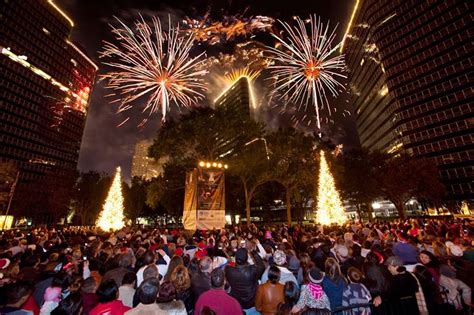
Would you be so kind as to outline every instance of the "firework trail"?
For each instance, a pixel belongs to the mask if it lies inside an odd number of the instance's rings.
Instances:
[[[318,132],[321,133],[321,123],[319,113],[320,109],[326,107],[331,115],[331,108],[328,101],[327,94],[331,93],[333,97],[337,96],[345,87],[338,79],[347,77],[341,71],[345,69],[344,56],[340,55],[334,57],[330,56],[338,49],[342,42],[333,47],[333,42],[336,36],[335,29],[329,32],[329,25],[324,26],[320,19],[313,15],[307,21],[310,25],[310,34],[306,31],[305,21],[295,16],[297,26],[292,27],[287,23],[279,21],[288,35],[288,39],[284,39],[278,35],[272,34],[278,41],[277,47],[266,47],[274,64],[269,66],[274,78],[275,93],[280,93],[282,98],[306,108],[310,100],[315,108]]]
[[[247,18],[240,16],[224,16],[223,21],[212,22],[210,21],[209,12],[201,19],[192,19],[188,17],[181,22],[186,26],[186,31],[193,34],[198,42],[204,42],[210,45],[215,45],[222,42],[229,41],[241,36],[244,37],[248,37],[259,31],[268,31],[272,29],[275,20],[266,16],[258,16]]]
[[[208,72],[200,66],[205,61],[204,52],[192,58],[190,54],[194,41],[194,35],[180,33],[179,27],[172,27],[169,19],[167,32],[163,31],[160,20],[154,17],[150,26],[142,19],[134,24],[133,28],[129,27],[118,19],[119,27],[111,26],[116,42],[106,42],[100,58],[108,58],[112,60],[104,63],[114,69],[102,77],[107,80],[107,88],[112,90],[112,95],[120,104],[118,112],[124,112],[134,107],[134,102],[144,96],[148,97],[142,113],[149,112],[147,117],[143,119],[139,126],[144,126],[151,114],[161,112],[163,122],[172,103],[177,106],[190,107],[204,97],[205,86],[203,76]],[[128,118],[119,125],[121,125],[130,119]]]

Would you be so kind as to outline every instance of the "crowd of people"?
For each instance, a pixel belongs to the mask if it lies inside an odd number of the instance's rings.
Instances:
[[[330,314],[470,314],[472,306],[471,291],[474,270],[473,225],[467,220],[410,219],[390,222],[349,222],[343,226],[273,226],[237,225],[210,231],[197,231],[193,234],[179,229],[159,229],[127,227],[119,231],[105,232],[87,227],[70,227],[59,229],[35,228],[28,230],[11,230],[2,232],[0,239],[0,314],[53,314],[117,315],[122,314]]]

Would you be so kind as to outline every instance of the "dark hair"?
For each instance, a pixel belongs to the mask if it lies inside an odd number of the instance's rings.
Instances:
[[[432,253],[426,250],[422,250],[419,255],[423,254],[429,257],[430,258],[430,262],[425,266],[431,267],[435,267],[435,268],[439,266],[439,261],[437,257]]]
[[[89,293],[94,293],[96,289],[96,280],[92,277],[88,277],[88,278],[84,280],[81,286],[81,288],[82,292]]]
[[[364,277],[362,273],[358,268],[354,267],[349,267],[347,273],[347,275],[350,281],[354,283],[360,283]]]
[[[145,265],[147,265],[151,264],[155,262],[155,257],[156,257],[154,253],[151,251],[147,251],[144,256],[144,261]]]
[[[124,276],[122,281],[122,285],[129,284],[133,284],[137,279],[136,273],[132,272],[127,272]]]
[[[176,268],[181,265],[185,266],[183,260],[181,256],[173,256],[170,261],[168,265],[168,268],[166,273],[164,276],[163,280],[166,281],[170,281],[171,279],[171,275]]]
[[[278,310],[277,314],[290,314],[293,307],[297,302],[299,298],[300,293],[299,289],[295,283],[291,281],[285,283],[284,290],[284,303],[280,303],[278,306]]]
[[[100,303],[106,303],[114,300],[117,298],[118,288],[114,280],[113,279],[109,279],[108,281],[102,282],[98,289],[96,293],[97,293],[99,300]]]
[[[280,279],[281,273],[280,269],[276,266],[271,266],[268,271],[268,280],[273,284],[277,284]]]
[[[218,314],[214,311],[208,306],[204,306],[201,310],[199,314],[200,315],[215,315]]]
[[[285,283],[284,290],[284,297],[285,303],[291,304],[291,306],[295,305],[297,302],[299,298],[300,293],[299,289],[295,283],[291,281]]]
[[[149,265],[144,269],[143,276],[144,279],[153,278],[158,278],[159,274],[159,273],[158,269],[156,265],[152,264],[153,265]]]
[[[82,314],[83,307],[83,302],[81,294],[77,292],[75,292],[70,294],[65,298],[59,302],[58,306],[51,312],[51,315],[77,315]]]
[[[139,301],[143,304],[150,304],[155,303],[156,300],[158,295],[159,287],[159,280],[155,278],[151,278],[142,282],[142,283],[137,290],[137,296]]]
[[[211,273],[211,286],[214,288],[220,288],[224,285],[225,279],[225,275],[222,269],[218,268],[216,269],[214,269]]]
[[[171,301],[176,298],[176,290],[172,283],[168,281],[164,281],[161,285],[159,289],[159,291],[157,301],[161,303],[166,303]]]
[[[22,299],[24,297],[30,294],[32,290],[28,283],[24,282],[17,282],[7,286],[6,290],[7,303],[12,304],[16,303]]]

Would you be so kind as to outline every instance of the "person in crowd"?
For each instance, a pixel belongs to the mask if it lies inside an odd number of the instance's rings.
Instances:
[[[95,279],[93,277],[89,277],[83,281],[81,288],[82,308],[83,311],[85,315],[89,315],[90,311],[97,305],[99,301],[96,292],[98,286]]]
[[[23,306],[31,295],[32,291],[30,287],[27,283],[23,282],[17,282],[11,284],[7,286],[8,290],[6,290],[6,302],[4,306],[0,307],[0,314],[4,314],[6,315],[10,314],[15,315],[34,315],[34,312],[23,307]]]
[[[187,315],[186,307],[182,300],[177,300],[177,293],[175,288],[173,284],[168,281],[164,281],[160,286],[157,301],[160,309],[168,314],[173,315]]]
[[[113,279],[109,279],[101,283],[97,291],[98,298],[99,302],[97,306],[90,311],[90,315],[122,315],[131,308],[124,305],[121,301],[117,300],[118,296],[118,287]]]
[[[262,315],[266,315],[275,314],[278,308],[279,304],[284,302],[284,284],[279,283],[281,272],[280,268],[276,266],[271,266],[268,271],[268,279],[266,283],[260,285],[257,289],[255,306],[257,311],[259,311]]]
[[[226,281],[224,271],[219,268],[212,271],[210,275],[211,281],[211,289],[202,293],[197,300],[194,311],[194,315],[200,315],[206,312],[212,312],[217,315],[242,315],[243,312],[240,303],[234,298],[228,294],[224,289]]]
[[[347,307],[351,305],[362,304],[369,304],[372,298],[369,291],[362,282],[364,278],[362,272],[358,269],[354,267],[349,267],[347,275],[349,282],[343,293],[342,306]],[[351,309],[351,315],[370,315],[371,311],[370,307],[360,307],[356,309]]]
[[[403,264],[403,260],[397,256],[390,256],[385,263],[389,272],[392,276],[390,284],[390,298],[394,303],[400,302],[402,298],[406,301],[404,306],[408,313],[418,314],[418,309],[416,295],[418,291],[418,284],[416,278],[407,271]]]
[[[256,314],[255,307],[256,290],[258,285],[258,282],[265,268],[262,260],[258,253],[255,250],[251,252],[254,264],[248,264],[248,252],[246,248],[239,248],[235,254],[235,258],[236,266],[226,266],[225,271],[226,278],[231,288],[230,295],[237,299],[247,315]]]
[[[342,306],[342,301],[343,293],[347,284],[345,279],[341,272],[339,264],[336,259],[330,257],[326,260],[325,265],[325,275],[323,280],[322,285],[329,299],[331,305],[331,309],[335,309]]]
[[[287,282],[291,281],[298,285],[298,281],[297,281],[295,276],[292,271],[290,271],[287,267],[286,255],[284,251],[280,250],[276,250],[273,255],[273,262],[275,266],[276,266],[280,269],[281,275],[279,281],[283,286],[286,282]],[[261,278],[261,283],[266,283],[268,279],[268,276],[269,266],[264,272]],[[296,269],[299,269],[299,265],[298,263],[298,268]]]
[[[128,273],[131,269],[130,268],[132,263],[132,259],[130,255],[127,253],[123,254],[121,254],[118,258],[118,267],[112,269],[106,272],[102,279],[102,283],[110,279],[113,279],[118,287],[121,286],[124,275]]]
[[[368,289],[371,294],[375,306],[379,306],[382,302],[382,300],[388,297],[390,290],[390,275],[387,269],[382,266],[385,260],[382,254],[375,250],[369,252],[366,257],[366,260],[363,266],[363,268],[365,275],[364,284]]]
[[[443,291],[444,302],[449,304],[453,306],[456,311],[463,311],[463,304],[471,308],[473,307],[472,302],[471,288],[462,281],[456,278],[456,273],[454,269],[446,265],[445,265],[440,268],[440,276],[439,283]]]
[[[428,251],[424,250],[420,252],[419,256],[419,260],[422,265],[426,267],[426,268],[429,272],[434,280],[436,284],[439,284],[440,276],[440,264],[438,258],[432,253]]]
[[[300,294],[300,291],[298,287],[295,283],[291,282],[287,282],[284,287],[284,302],[280,303],[277,308],[277,314],[280,315],[289,315],[296,304],[298,302]],[[306,285],[310,282],[306,283],[304,284]]]
[[[398,257],[402,260],[403,264],[408,265],[417,263],[417,258],[418,254],[417,249],[414,245],[409,242],[408,236],[406,233],[400,232],[398,235],[398,241],[393,246],[393,254]]]
[[[211,281],[210,274],[212,271],[212,260],[210,257],[206,256],[199,261],[199,268],[197,272],[193,273],[191,280],[191,288],[193,292],[193,295],[195,298],[197,300],[201,294],[209,290],[211,286]]]
[[[135,294],[135,287],[137,278],[135,273],[133,272],[129,272],[124,275],[122,282],[122,284],[119,288],[119,295],[118,300],[122,301],[123,304],[128,307],[133,307],[133,298]]]
[[[150,278],[143,281],[136,291],[139,303],[136,307],[125,312],[126,315],[163,315],[168,313],[160,308],[160,307],[156,302],[159,290],[160,284],[158,278]]]
[[[193,293],[191,289],[191,280],[187,268],[182,265],[178,265],[173,271],[171,275],[170,280],[176,290],[177,294],[177,299],[183,301],[187,310],[188,314],[192,314],[194,309],[194,302],[195,304]]]
[[[175,269],[179,266],[184,266],[183,258],[179,256],[173,256],[170,261],[169,264],[168,269],[162,280],[163,281],[171,281],[171,275]]]
[[[170,260],[169,256],[165,253],[163,249],[161,249],[157,250],[157,252],[162,258],[165,263],[166,264],[162,264],[156,265],[156,257],[155,253],[151,251],[147,251],[145,255],[144,256],[144,264],[137,272],[137,286],[139,286],[144,279],[143,274],[143,273],[148,266],[153,265],[157,266],[158,272],[162,277],[167,273],[168,267]]]
[[[324,290],[322,284],[325,274],[317,267],[315,267],[310,270],[309,274],[309,278],[310,282],[302,287],[299,299],[296,305],[292,309],[292,313],[296,313],[300,312],[306,308],[315,309],[327,310],[331,310],[331,307],[329,299]]]
[[[86,314],[83,309],[83,302],[81,294],[77,292],[74,292],[69,295],[65,298],[60,301],[58,305],[51,313],[51,315],[79,315]]]

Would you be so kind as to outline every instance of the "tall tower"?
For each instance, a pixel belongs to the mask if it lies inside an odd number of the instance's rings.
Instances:
[[[469,76],[472,71],[472,38],[469,27],[472,21],[473,4],[467,1],[434,1],[430,2],[411,0],[355,0],[353,13],[348,26],[342,51],[346,55],[353,104],[356,115],[357,126],[362,146],[374,150],[380,150],[395,154],[405,152],[412,155],[431,158],[438,166],[441,178],[447,188],[448,198],[455,200],[474,199],[474,133],[472,80]]]
[[[250,80],[247,76],[243,76],[238,79],[230,86],[218,96],[214,102],[216,106],[224,106],[231,109],[242,111],[248,115],[250,115],[251,108],[255,108],[255,102]]]
[[[80,146],[88,108],[97,68],[93,61],[71,40],[70,35],[74,22],[51,0],[33,0],[29,1],[0,1],[1,18],[0,37],[0,143],[0,160],[14,160],[20,169],[20,181],[14,198],[19,201],[24,200],[23,196],[27,196],[34,192],[39,192],[42,188],[39,182],[47,177],[50,182],[54,182],[55,176],[76,171]],[[33,212],[24,205],[23,210]],[[50,194],[44,190],[43,194]]]

